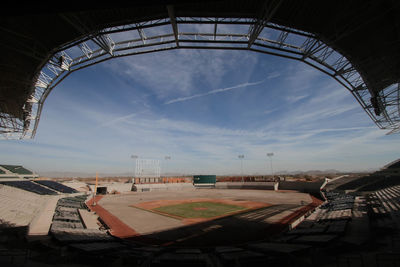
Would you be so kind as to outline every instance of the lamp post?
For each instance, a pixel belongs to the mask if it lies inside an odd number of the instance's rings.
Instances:
[[[241,161],[241,169],[242,183],[244,182],[243,173],[243,161],[244,155],[242,154],[243,155],[238,155],[238,157]]]
[[[274,178],[274,176],[272,164],[272,158],[274,155],[274,153],[267,153],[267,155],[270,159],[270,163],[271,171],[272,178]]]
[[[171,160],[171,156],[166,156],[164,157],[166,161],[165,166],[165,176],[167,176],[167,161],[170,160]]]
[[[131,157],[135,162],[134,174],[133,177],[134,177],[133,180],[134,185],[136,182],[136,174],[137,162],[138,156],[136,155],[131,155]]]

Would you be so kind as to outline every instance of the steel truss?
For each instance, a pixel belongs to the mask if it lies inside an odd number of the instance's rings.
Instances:
[[[270,5],[263,8],[258,18],[217,18],[175,17],[173,6],[167,6],[169,18],[108,28],[96,33],[88,33],[85,24],[76,17],[64,17],[68,22],[87,36],[83,39],[75,41],[59,49],[44,66],[38,75],[34,85],[35,90],[31,98],[24,106],[27,113],[23,121],[4,114],[0,114],[0,135],[6,138],[19,138],[35,136],[44,102],[51,91],[64,79],[73,72],[110,59],[153,52],[177,49],[219,49],[248,50],[292,59],[301,61],[332,77],[342,85],[349,90],[369,116],[380,129],[387,129],[392,133],[400,131],[400,84],[394,84],[381,91],[378,95],[374,95],[374,90],[368,88],[360,74],[348,59],[320,40],[316,35],[271,23],[269,20],[281,2],[277,0]],[[190,27],[194,25],[198,31],[180,31],[180,28]],[[121,38],[121,34],[138,37],[114,41]],[[230,32],[220,32],[219,29],[229,27]],[[212,25],[213,30],[209,31],[207,26]],[[243,28],[248,30],[243,33]]]

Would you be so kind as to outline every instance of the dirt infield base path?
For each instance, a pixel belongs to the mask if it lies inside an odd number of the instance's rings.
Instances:
[[[95,196],[97,197],[91,199],[86,203],[90,210],[96,212],[96,213],[104,222],[109,228],[110,226],[110,233],[115,236],[121,238],[129,238],[140,235],[136,232],[136,231],[124,223],[117,217],[112,214],[101,206],[101,205],[96,204],[102,199],[103,196]]]

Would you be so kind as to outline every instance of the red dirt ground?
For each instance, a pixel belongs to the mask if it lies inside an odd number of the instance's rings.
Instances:
[[[86,203],[88,207],[98,215],[110,229],[110,233],[114,236],[121,238],[127,238],[137,236],[140,234],[131,228],[101,206],[99,204],[93,205],[95,201],[97,204],[103,196],[95,196],[97,197],[91,199]]]

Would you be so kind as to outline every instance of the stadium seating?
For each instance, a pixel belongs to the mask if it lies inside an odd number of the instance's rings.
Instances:
[[[384,211],[382,212],[393,213],[400,213],[400,206],[399,202],[400,198],[400,186],[392,186],[394,187],[389,187],[379,190],[375,192],[376,197],[380,200],[384,209]]]
[[[51,234],[56,240],[65,244],[69,244],[74,248],[85,251],[96,251],[119,248],[123,245],[120,243],[115,243],[116,239],[108,234],[107,231],[99,229],[87,229],[79,214],[78,209],[86,209],[85,203],[87,196],[85,195],[79,195],[79,196],[63,198],[58,201],[51,228]]]
[[[57,195],[57,193],[55,191],[51,190],[33,182],[29,181],[1,181],[2,184],[18,188],[35,193],[42,195]]]
[[[13,173],[20,174],[32,175],[33,173],[27,169],[21,166],[17,165],[0,165],[2,167],[8,170]]]
[[[385,175],[381,175],[383,176],[378,177],[375,181],[363,186],[359,188],[359,191],[375,191],[389,187],[395,186],[398,185],[400,178],[400,176],[398,175],[391,175],[388,177]]]
[[[79,192],[86,191],[84,192],[89,191],[89,187],[87,183],[82,182],[78,181],[68,181],[61,183],[64,185],[74,189]]]
[[[397,160],[397,161],[393,163],[388,166],[387,165],[387,169],[396,169],[400,168],[400,160]]]
[[[54,240],[63,247],[67,247],[70,252],[80,256],[79,263],[85,257],[102,255],[109,260],[115,255],[129,259],[129,263],[147,261],[150,266],[265,266],[299,266],[303,259],[308,259],[323,252],[324,257],[331,254],[330,258],[316,259],[316,262],[326,261],[327,262],[338,263],[338,266],[344,266],[348,263],[358,266],[361,262],[365,262],[365,256],[352,251],[348,253],[335,254],[343,243],[349,231],[358,230],[352,225],[356,211],[356,204],[363,204],[365,197],[355,197],[337,192],[326,192],[327,202],[308,217],[295,228],[276,238],[261,240],[254,243],[249,243],[238,246],[227,246],[211,248],[146,247],[146,245],[126,242],[110,236],[105,230],[95,229],[86,229],[81,216],[79,216],[78,209],[86,209],[85,205],[86,195],[73,197],[68,197],[60,199],[53,218],[53,222],[50,233]],[[384,208],[390,209],[390,213],[396,213],[399,207],[397,203],[400,196],[400,186],[382,189],[373,194],[379,203],[385,203]],[[389,256],[377,254],[376,261],[383,264],[392,263],[397,263],[398,260],[391,251]],[[28,194],[38,197],[40,196],[28,192]],[[24,191],[8,187],[12,190]],[[97,263],[104,263],[98,259]],[[371,258],[375,259],[372,254]]]
[[[38,180],[34,182],[37,183],[41,185],[43,185],[52,189],[58,191],[62,193],[75,193],[79,192],[74,189],[57,182],[49,180]]]
[[[364,186],[368,185],[372,183],[375,183],[380,180],[383,179],[383,176],[379,175],[366,175],[368,176],[363,176],[356,179],[350,181],[337,187],[336,189],[339,190],[355,190],[361,187],[366,187]]]
[[[10,223],[17,226],[25,226],[29,224],[35,216],[41,209],[47,199],[39,195],[29,192],[15,188],[4,185],[0,185],[0,203],[3,203],[0,207],[0,220],[7,223]]]

